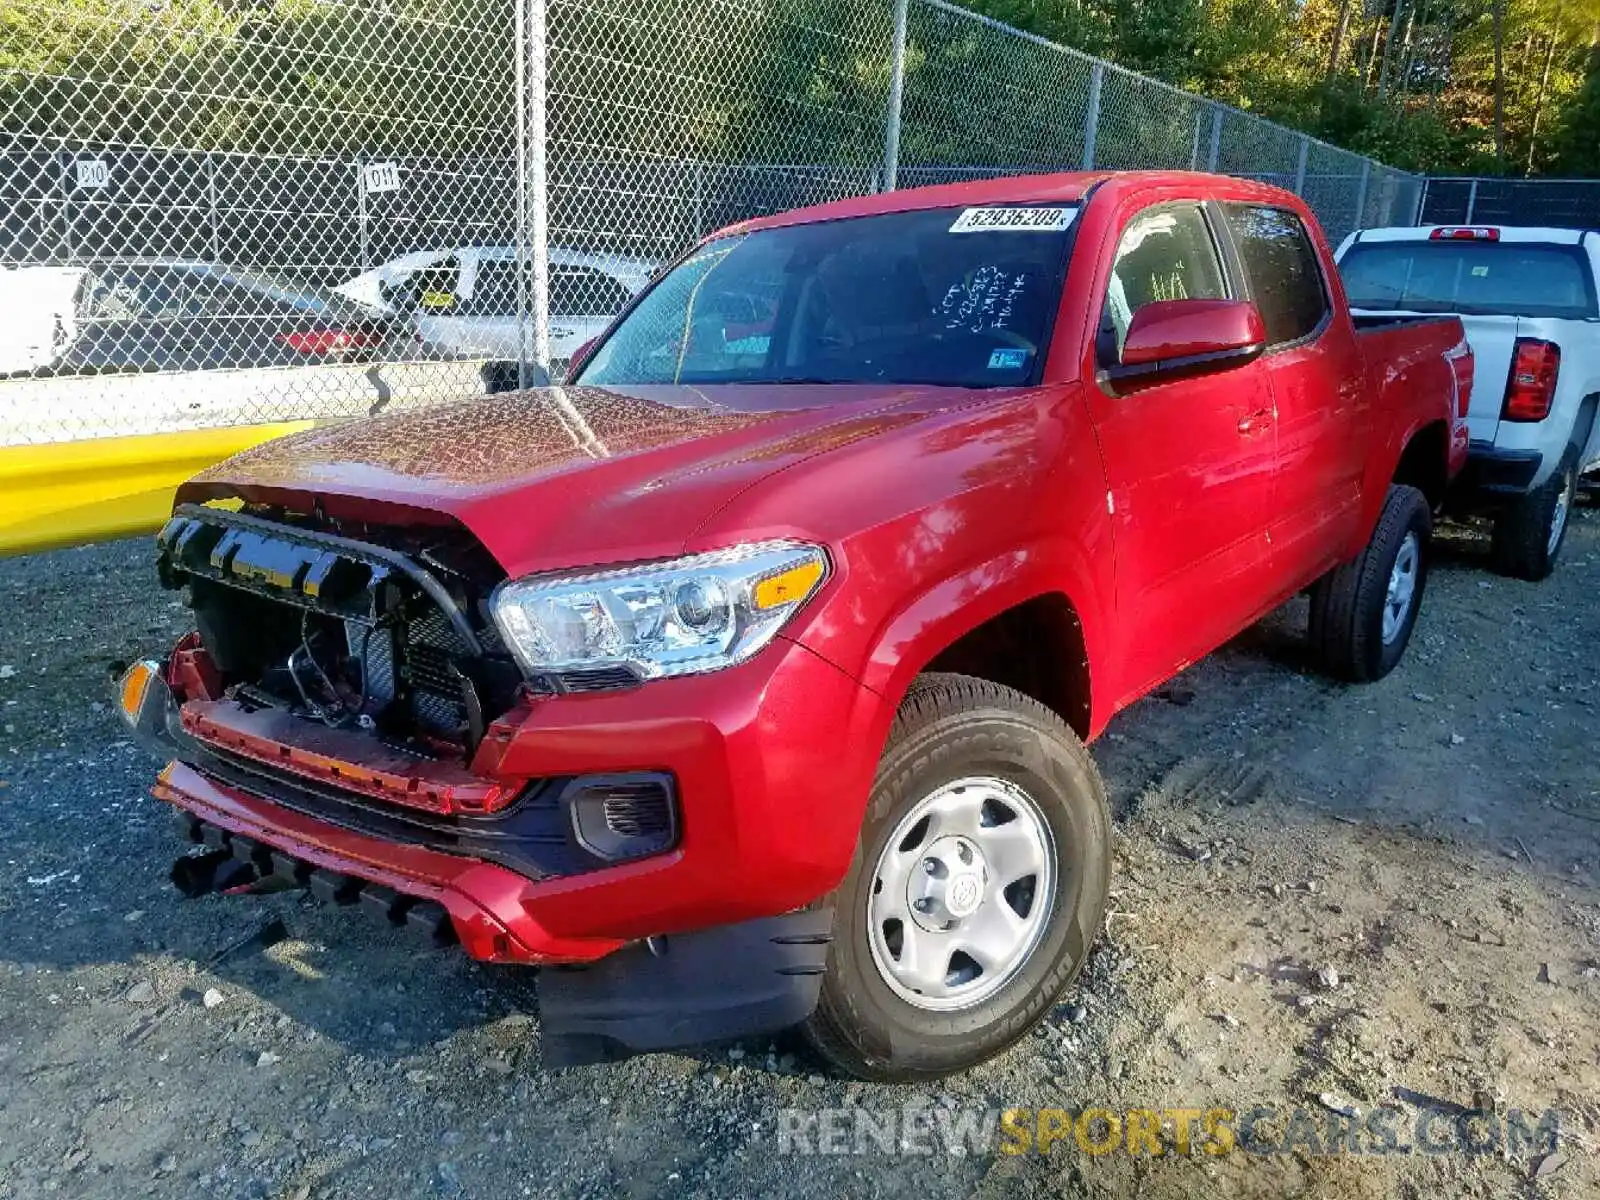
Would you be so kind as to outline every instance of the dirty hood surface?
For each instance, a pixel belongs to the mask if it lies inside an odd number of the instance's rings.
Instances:
[[[971,390],[901,385],[722,385],[713,387],[547,388],[446,404],[317,429],[263,444],[203,472],[179,492],[183,501],[234,496],[262,503],[318,500],[336,513],[340,498],[400,505],[447,515],[465,525],[511,573],[677,553],[697,526],[735,495],[767,475],[821,452],[910,424],[935,411],[975,400]]]

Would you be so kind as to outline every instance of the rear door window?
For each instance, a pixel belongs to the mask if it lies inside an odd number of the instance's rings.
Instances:
[[[602,272],[588,268],[551,266],[549,273],[549,312],[553,317],[608,316],[622,310],[632,295],[616,280]],[[471,315],[506,317],[516,316],[521,305],[532,311],[532,264],[523,265],[525,284],[520,296],[517,285],[517,263],[513,260],[488,260],[479,264],[473,295],[466,308]]]
[[[598,270],[578,267],[551,267],[549,309],[554,316],[610,316],[621,310],[631,298],[629,291],[618,281]]]
[[[1261,313],[1271,347],[1302,340],[1317,332],[1331,312],[1323,271],[1309,235],[1296,213],[1274,207],[1230,204],[1223,209],[1250,284],[1252,298]]]

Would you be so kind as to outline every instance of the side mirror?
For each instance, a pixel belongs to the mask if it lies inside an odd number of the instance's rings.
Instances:
[[[1262,353],[1267,337],[1260,312],[1251,301],[1187,299],[1155,302],[1144,305],[1133,314],[1118,363],[1104,369],[1107,377],[1118,384],[1137,385],[1223,370],[1250,362]]]

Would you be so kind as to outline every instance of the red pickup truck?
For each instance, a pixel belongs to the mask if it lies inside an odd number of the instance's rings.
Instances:
[[[1456,318],[1353,321],[1321,231],[1300,199],[1252,182],[1190,173],[1061,174],[895,192],[755,220],[711,236],[657,279],[575,363],[570,384],[310,431],[246,452],[187,483],[158,542],[161,579],[192,607],[198,632],[125,676],[119,698],[130,723],[170,759],[155,787],[194,844],[172,871],[185,893],[304,887],[490,961],[555,966],[539,978],[546,1063],[568,1063],[800,1025],[828,1061],[861,1077],[917,1079],[968,1067],[1019,1039],[1082,967],[1106,906],[1111,840],[1105,791],[1085,747],[1116,713],[1292,596],[1310,588],[1312,654],[1338,678],[1378,679],[1402,656],[1424,591],[1432,514],[1465,456],[1470,357]]]

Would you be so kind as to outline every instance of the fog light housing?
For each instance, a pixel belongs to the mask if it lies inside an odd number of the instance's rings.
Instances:
[[[609,863],[626,861],[664,852],[677,844],[679,822],[673,777],[663,773],[640,773],[603,776],[581,776],[567,785],[562,794],[562,803],[569,813],[573,834],[585,851]]]

